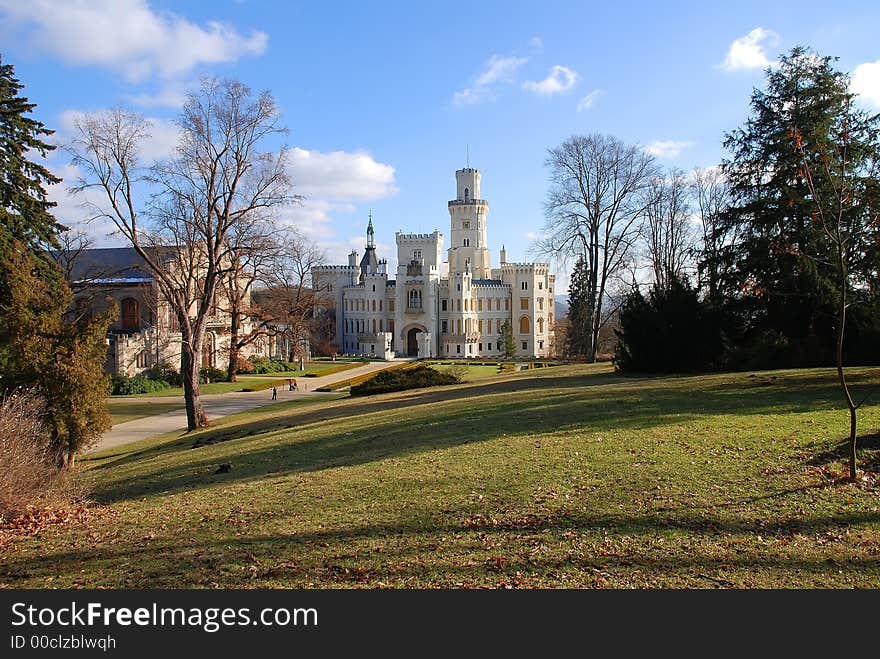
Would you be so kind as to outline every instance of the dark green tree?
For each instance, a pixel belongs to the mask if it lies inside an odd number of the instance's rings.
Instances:
[[[72,467],[76,455],[109,428],[109,415],[106,408],[107,380],[102,371],[106,352],[105,335],[116,309],[93,319],[66,317],[73,296],[49,250],[58,247],[58,234],[65,229],[53,217],[45,186],[61,181],[33,159],[37,155],[44,157],[55,148],[42,139],[54,133],[30,116],[35,106],[21,95],[22,85],[14,76],[13,66],[0,62],[0,395],[18,387],[35,390],[45,398],[47,417],[59,466]]]
[[[718,283],[728,300],[725,309],[741,319],[743,355],[763,355],[761,363],[754,366],[789,366],[833,363],[840,284],[836,274],[834,245],[817,217],[802,154],[792,136],[796,132],[808,147],[808,159],[819,165],[819,153],[809,149],[828,142],[851,101],[847,75],[834,69],[832,57],[820,57],[808,49],[797,47],[766,72],[766,88],[754,90],[751,100],[751,115],[744,125],[725,136],[725,148],[733,155],[722,164],[729,181],[732,199],[722,230],[736,229],[739,239],[719,255],[732,267],[719,270],[733,274],[728,281]],[[876,144],[863,141],[852,148],[858,158],[877,158]],[[877,118],[861,117],[876,126]]]
[[[516,347],[513,329],[513,327],[509,319],[504,321],[501,327],[501,332],[497,340],[503,355],[505,358],[510,359],[514,357],[516,352]]]
[[[4,64],[0,55],[0,255],[9,251],[13,241],[18,241],[41,257],[47,247],[56,245],[56,237],[63,227],[57,223],[51,212],[56,203],[48,201],[45,185],[60,183],[60,179],[32,159],[34,154],[44,157],[55,148],[42,139],[54,134],[40,122],[29,116],[36,106],[20,93],[24,86],[15,78],[13,65]]]
[[[619,313],[620,330],[616,330],[618,341],[615,357],[615,365],[618,370],[630,372],[687,372],[711,370],[718,367],[724,351],[724,345],[719,314],[711,304],[700,299],[698,292],[684,278],[671,277],[663,287],[654,286],[646,298],[636,289],[628,295]]]
[[[569,290],[569,309],[568,313],[569,325],[567,337],[567,354],[572,356],[589,357],[592,344],[591,338],[593,315],[593,297],[590,293],[590,278],[586,262],[581,256],[577,261],[571,275]]]

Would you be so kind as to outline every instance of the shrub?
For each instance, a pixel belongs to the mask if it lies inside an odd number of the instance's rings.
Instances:
[[[177,387],[182,385],[180,374],[170,365],[164,362],[155,364],[145,373],[145,376],[152,380],[165,382],[170,386]]]
[[[44,420],[46,413],[45,402],[32,392],[15,393],[4,399],[0,405],[0,520],[8,520],[30,508],[55,506],[69,502],[84,495],[85,491],[74,481],[70,472],[59,469],[61,459],[52,448],[49,430]]]
[[[218,368],[210,366],[203,366],[199,372],[199,382],[202,384],[213,382],[225,382],[228,376],[227,372]]]
[[[298,364],[290,362],[278,360],[272,360],[264,357],[256,356],[249,357],[250,366],[249,370],[240,370],[241,373],[264,374],[298,370]]]
[[[142,375],[131,377],[124,375],[114,375],[111,379],[111,393],[114,395],[125,395],[149,393],[166,389],[172,385],[163,380],[155,380]]]
[[[411,368],[381,371],[377,375],[362,383],[351,387],[351,395],[356,396],[392,392],[441,385],[457,384],[461,381],[450,373],[440,372],[424,364],[420,364]]]

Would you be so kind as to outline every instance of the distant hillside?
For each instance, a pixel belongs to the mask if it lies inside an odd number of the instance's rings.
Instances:
[[[557,297],[554,301],[554,313],[556,318],[561,319],[567,317],[569,310],[569,304],[567,298],[562,299]]]

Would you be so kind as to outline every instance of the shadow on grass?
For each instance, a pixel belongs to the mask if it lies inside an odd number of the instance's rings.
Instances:
[[[186,587],[215,582],[225,585],[253,585],[255,580],[306,576],[330,583],[382,578],[423,577],[432,569],[438,578],[451,573],[470,578],[487,576],[485,565],[462,565],[455,554],[434,555],[437,539],[471,537],[479,544],[467,541],[453,548],[489,562],[501,551],[506,551],[504,571],[510,574],[519,569],[537,572],[560,569],[618,569],[648,571],[654,578],[700,570],[725,571],[772,570],[783,584],[791,573],[826,574],[839,560],[846,561],[848,547],[828,547],[817,557],[775,555],[757,536],[838,533],[859,525],[877,525],[880,514],[864,512],[827,516],[754,519],[688,515],[679,516],[641,515],[632,517],[562,512],[550,514],[487,518],[460,511],[443,519],[408,518],[392,522],[299,533],[190,540],[179,538],[142,543],[125,543],[47,554],[36,557],[11,555],[0,573],[12,586],[17,581],[80,573],[84,568],[92,575],[119,570],[140,573],[133,583],[112,575],[98,584],[118,587],[122,585]],[[862,576],[880,570],[880,557],[853,557]],[[535,542],[561,548],[568,558],[531,556]],[[659,549],[651,540],[670,531],[686,534],[685,548],[667,538],[667,546]],[[608,537],[647,542],[623,550],[602,544]],[[373,541],[385,547],[381,556],[359,555],[359,551],[370,552]],[[760,547],[747,550],[740,541],[759,541]],[[713,540],[705,549],[692,543]],[[589,543],[604,547],[601,552],[591,550]],[[482,545],[490,537],[498,540]]]
[[[860,470],[876,473],[880,471],[880,433],[872,433],[859,436],[857,440],[857,448],[858,466]],[[834,462],[848,461],[850,449],[849,439],[847,437],[831,450],[820,453],[807,462],[813,466],[825,466]]]

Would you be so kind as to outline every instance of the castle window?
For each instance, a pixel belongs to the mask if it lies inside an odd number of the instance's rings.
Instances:
[[[456,299],[456,310],[460,312],[461,310],[461,301],[460,299]]]
[[[509,298],[505,298],[505,311],[509,311],[510,309],[510,300]]]
[[[478,346],[478,351],[481,352],[482,352],[483,348],[483,344],[481,343],[479,343]]]
[[[389,302],[388,308],[389,312],[394,312],[395,310],[395,302],[392,298]]]
[[[470,229],[470,222],[466,220],[462,222],[462,228],[465,229]]]
[[[419,261],[422,257],[422,253],[421,250],[414,250],[413,253],[413,260]]]
[[[464,193],[464,200],[467,201],[469,200],[469,189],[467,188],[465,188]]]
[[[372,300],[372,311],[375,312],[376,310],[376,299]]]
[[[441,333],[448,333],[448,322],[445,320],[441,322]]]
[[[122,316],[122,330],[137,330],[140,328],[139,309],[139,304],[137,300],[129,297],[122,300],[121,306]]]
[[[492,344],[491,342],[487,344],[488,348],[488,351],[492,351]]]
[[[543,350],[543,341],[539,341],[539,349]]]
[[[540,318],[537,319],[538,333],[543,333],[544,331],[544,322],[543,318],[538,317]]]
[[[539,281],[539,290],[543,290],[543,282]]]
[[[372,287],[372,292],[375,292],[375,284],[373,284]]]
[[[527,310],[529,307],[528,301],[529,302],[528,298],[520,298],[521,302],[520,306],[521,310]]]
[[[465,247],[469,247],[469,238],[464,238],[463,241],[463,246]]]
[[[479,298],[478,301],[478,311],[483,311],[483,302],[482,298]]]
[[[501,298],[496,298],[496,311],[500,311],[501,309]]]
[[[543,310],[543,305],[544,299],[542,298],[538,298],[538,300],[539,310]]]
[[[137,355],[136,360],[136,368],[146,368],[149,364],[151,354],[148,350],[144,349]]]
[[[528,288],[527,282],[526,281],[522,281],[524,282],[521,282],[521,289],[523,290],[527,290]]]
[[[447,311],[447,300],[443,299],[445,300],[441,300],[441,310],[443,311]]]
[[[528,334],[530,331],[530,324],[529,320],[527,316],[522,316],[520,320],[519,326],[519,330],[520,334]]]
[[[461,346],[462,345],[458,344],[456,346],[456,353],[459,354],[461,353]]]
[[[378,304],[378,308],[380,312],[382,311],[382,307],[383,303],[382,300],[379,300]]]
[[[527,350],[527,341],[522,341],[522,350]]]

